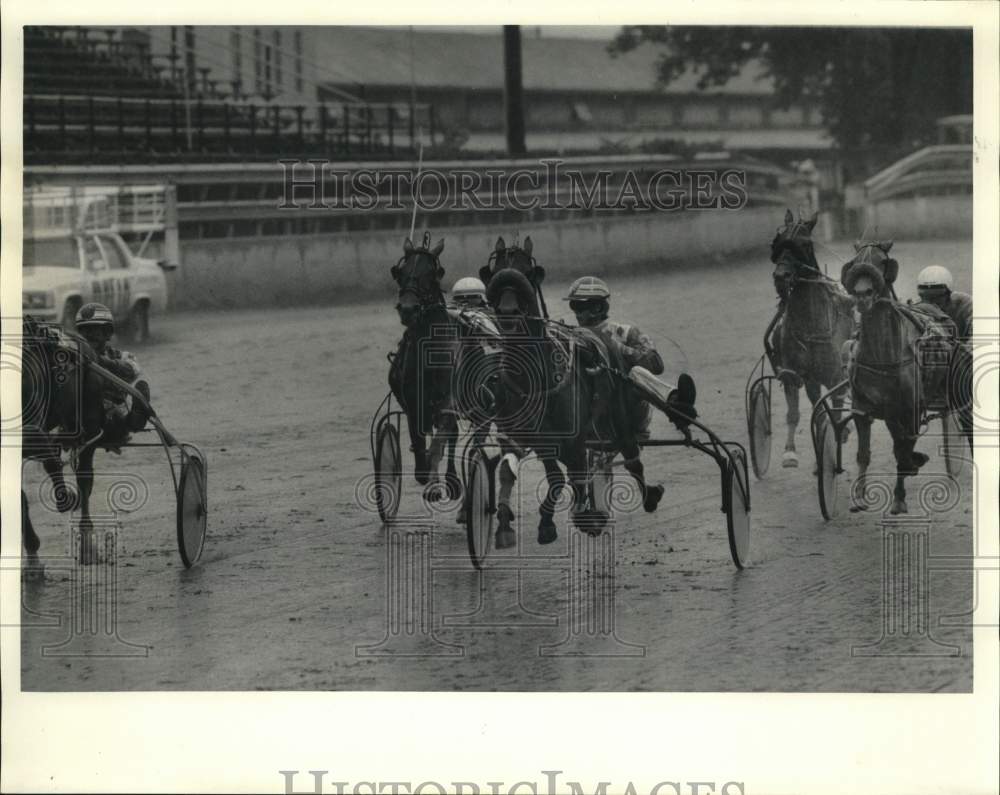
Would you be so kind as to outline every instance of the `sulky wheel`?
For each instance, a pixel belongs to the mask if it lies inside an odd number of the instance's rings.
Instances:
[[[199,560],[203,550],[207,529],[207,475],[204,461],[198,456],[185,454],[182,459],[177,495],[177,537],[180,556],[185,567],[190,568]]]
[[[953,478],[959,477],[963,471],[968,449],[966,439],[961,430],[956,412],[950,412],[941,418],[943,437],[943,451],[947,474]]]
[[[749,565],[750,543],[749,483],[742,451],[735,451],[734,456],[727,465],[723,480],[724,493],[723,500],[727,518],[728,540],[732,559],[737,568],[742,569]]]
[[[374,463],[375,477],[375,498],[379,514],[383,522],[392,521],[397,514],[401,498],[402,478],[402,467],[399,435],[396,427],[388,422],[383,422],[377,432]]]
[[[468,481],[466,485],[466,529],[469,553],[474,567],[478,570],[482,569],[492,541],[495,511],[494,500],[493,468],[484,451],[477,446],[472,453],[468,468]]]
[[[750,452],[751,462],[755,476],[759,479],[764,477],[768,470],[771,456],[772,435],[770,390],[766,382],[758,379],[751,387],[748,398],[748,429],[750,440]]]
[[[823,518],[829,521],[841,513],[843,506],[841,491],[843,471],[840,465],[841,455],[841,440],[827,412],[823,410],[817,419],[815,431],[815,449],[817,464],[817,478],[819,502]]]

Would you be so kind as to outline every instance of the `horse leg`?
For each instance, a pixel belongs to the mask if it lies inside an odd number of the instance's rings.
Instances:
[[[547,483],[547,493],[540,506],[540,517],[537,540],[541,544],[548,544],[554,542],[557,538],[557,530],[553,519],[555,504],[558,497],[565,485],[566,480],[554,456],[545,456],[542,460],[545,468]]]
[[[63,513],[71,511],[78,507],[79,501],[79,494],[65,481],[62,458],[56,455],[42,460],[43,467],[53,486],[53,492],[58,512]]]
[[[510,548],[516,544],[516,537],[511,524],[514,514],[510,506],[510,499],[516,479],[516,475],[518,460],[516,455],[512,452],[504,452],[498,467],[498,475],[499,487],[497,499],[497,517],[498,525],[494,540],[495,548],[500,549]]]
[[[654,486],[647,486],[644,475],[644,468],[640,456],[640,449],[637,443],[631,441],[623,446],[622,451],[624,459],[624,467],[636,481],[639,491],[643,498],[643,508],[648,513],[654,512],[663,496],[665,491],[661,483]]]
[[[22,539],[25,550],[28,554],[29,562],[37,558],[37,553],[40,546],[40,540],[35,531],[30,518],[28,500],[22,488],[21,495]]]
[[[602,531],[607,518],[589,509],[588,494],[587,488],[589,479],[588,462],[588,457],[585,449],[581,449],[566,460],[569,477],[573,489],[574,499],[571,515],[574,523],[578,529],[590,535],[599,535]]]
[[[455,454],[458,438],[458,425],[457,416],[453,413],[448,414],[449,419],[444,430],[447,447],[447,458],[445,480],[448,495],[451,500],[458,500],[462,495],[462,485],[457,473],[455,461]]]
[[[81,450],[77,456],[76,477],[79,499],[80,521],[79,526],[81,535],[80,562],[83,566],[98,562],[95,536],[93,523],[89,511],[89,503],[93,488],[93,462],[96,449],[93,445],[89,445]]]
[[[893,502],[890,510],[890,514],[908,513],[905,490],[905,477],[917,474],[920,467],[927,462],[928,456],[913,450],[917,439],[906,423],[897,420],[887,424],[893,439],[893,450],[897,465],[897,476]]]
[[[818,382],[811,380],[804,381],[807,398],[809,399],[811,406],[815,406],[821,395],[822,389],[821,385]],[[814,462],[814,467],[812,472],[813,476],[818,476],[818,462]]]
[[[413,416],[410,411],[405,411],[407,426],[411,442],[410,449],[414,456],[415,468],[415,478],[418,484],[427,485],[429,478],[429,471],[424,434],[419,431],[417,418]]]
[[[427,483],[432,486],[425,491],[425,499],[429,502],[437,502],[443,498],[443,490],[436,485],[439,481],[438,472],[441,460],[443,456],[446,443],[446,433],[443,428],[438,428],[432,435],[431,442],[427,457],[428,472]]]
[[[798,459],[794,439],[800,417],[799,410],[799,386],[790,379],[782,379],[787,405],[786,423],[787,427],[787,436],[781,465],[786,468],[794,468],[798,466]]]
[[[854,414],[854,420],[857,428],[858,442],[857,457],[858,473],[852,488],[852,503],[849,511],[856,512],[866,510],[864,495],[866,484],[866,475],[871,456],[870,446],[872,421],[869,417],[859,414]]]

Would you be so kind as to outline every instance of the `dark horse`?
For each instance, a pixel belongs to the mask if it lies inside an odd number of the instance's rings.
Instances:
[[[551,543],[558,537],[553,517],[556,501],[566,481],[558,463],[565,465],[573,491],[572,517],[579,528],[591,534],[600,534],[608,517],[587,502],[588,442],[595,437],[613,439],[627,460],[626,468],[635,477],[644,496],[646,491],[636,434],[627,412],[623,386],[610,371],[615,363],[599,338],[585,329],[575,329],[551,322],[542,317],[536,287],[520,269],[510,267],[494,272],[487,288],[487,297],[496,312],[501,333],[500,382],[496,421],[498,432],[507,449],[522,455],[532,448],[545,467],[548,491],[539,508],[538,543]],[[501,466],[496,547],[510,546],[513,541],[509,500],[513,482],[513,471]]]
[[[839,284],[821,271],[814,253],[811,235],[819,214],[795,221],[791,211],[786,211],[783,228],[779,228],[771,244],[771,260],[775,265],[773,278],[779,301],[778,310],[765,335],[765,346],[776,375],[783,385],[787,403],[787,436],[782,466],[797,467],[798,461],[794,439],[799,419],[799,390],[804,384],[809,401],[814,405],[824,389],[832,387],[843,379],[841,352],[844,343],[852,335],[854,323],[852,302]]]
[[[67,337],[27,316],[22,321],[22,363],[21,396],[22,458],[41,462],[52,483],[55,505],[61,513],[79,508],[81,512],[80,531],[87,534],[93,527],[89,512],[89,500],[93,486],[93,460],[104,422],[101,380],[86,367],[86,357],[95,355],[83,340]],[[27,497],[21,489],[22,520],[22,541],[30,563],[36,566],[40,540],[31,522]],[[63,446],[74,451],[76,490],[65,482],[61,453]],[[84,542],[81,546],[81,563],[92,562],[92,546]]]
[[[883,419],[892,436],[897,475],[891,514],[907,513],[904,478],[913,475],[928,461],[928,456],[913,449],[929,411],[955,412],[971,448],[971,384],[962,375],[970,372],[967,348],[959,343],[953,322],[935,307],[926,304],[902,305],[890,294],[899,264],[888,255],[893,241],[863,241],[855,244],[856,256],[842,267],[842,282],[855,297],[861,320],[857,339],[847,345],[853,414],[858,431],[858,477],[854,485],[852,510],[863,510],[866,471],[870,462],[870,442],[872,419]]]
[[[425,233],[422,245],[417,249],[408,238],[404,243],[404,254],[391,269],[391,274],[399,288],[396,308],[405,330],[396,354],[392,356],[388,380],[391,391],[405,412],[415,465],[415,478],[420,485],[436,483],[438,467],[446,444],[449,452],[445,481],[448,498],[457,499],[461,493],[461,485],[455,468],[454,452],[458,431],[457,415],[452,405],[451,392],[453,369],[458,353],[454,324],[447,312],[440,281],[445,272],[438,258],[445,245],[441,240],[431,250],[429,233]],[[425,494],[429,501],[438,501],[442,496],[439,489],[429,489]],[[426,438],[430,433],[433,439],[428,452]]]

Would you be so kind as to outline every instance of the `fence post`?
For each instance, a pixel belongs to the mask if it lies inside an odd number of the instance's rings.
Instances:
[[[428,105],[429,121],[430,143],[432,148],[435,144],[435,119],[434,106],[432,105]]]
[[[327,142],[327,117],[325,104],[321,102],[319,108],[320,136],[321,140],[320,144],[323,154],[326,154]]]
[[[89,150],[92,154],[96,149],[95,137],[95,126],[94,103],[93,96],[88,96],[88,142]],[[60,96],[60,121],[63,122],[62,99]]]
[[[300,150],[304,150],[304,140],[303,121],[304,107],[301,105],[296,105],[295,109],[297,120],[297,126],[298,146]]]
[[[346,102],[343,106],[344,116],[344,151],[345,155],[349,155],[351,150],[350,137],[350,107]]]
[[[197,146],[198,150],[202,150],[204,146],[204,109],[202,100],[200,96],[196,103]]]
[[[230,125],[230,107],[228,102],[224,102],[223,107],[224,144],[227,154],[232,151]]]
[[[274,113],[273,128],[274,146],[275,150],[280,149],[280,113],[281,109],[279,105],[274,105],[273,108]]]
[[[171,138],[174,151],[179,150],[177,114],[177,108],[176,99],[171,98],[170,105],[171,131]]]
[[[256,106],[252,104],[248,107],[249,112],[250,134],[251,149],[255,154],[257,150],[256,143]]]
[[[372,109],[370,105],[366,104],[365,107],[365,113],[366,129],[365,133],[366,147],[366,151],[370,153],[372,150]]]
[[[387,109],[388,142],[389,151],[392,156],[395,153],[394,138],[394,109],[392,105],[389,105]]]
[[[116,101],[117,109],[118,135],[118,146],[119,150],[124,150],[125,146],[124,133],[124,122],[123,99],[120,95]]]
[[[60,94],[58,101],[58,113],[61,149],[65,150],[67,147],[66,134],[64,98]]]

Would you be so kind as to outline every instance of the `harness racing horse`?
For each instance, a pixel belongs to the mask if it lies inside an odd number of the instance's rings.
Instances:
[[[451,401],[452,372],[457,356],[457,338],[453,322],[447,312],[440,281],[445,272],[438,259],[445,243],[441,240],[431,250],[429,231],[418,249],[406,238],[402,256],[390,272],[398,287],[397,311],[405,329],[395,355],[390,355],[389,387],[405,413],[415,464],[415,480],[422,485],[438,483],[437,473],[446,443],[449,451],[444,485],[449,499],[457,499],[461,493],[461,483],[455,468],[454,451],[458,434],[457,416]],[[425,490],[425,497],[431,503],[443,497],[439,488]],[[429,433],[432,438],[429,452],[425,441]]]
[[[786,211],[783,228],[779,228],[771,244],[771,260],[775,265],[773,280],[779,300],[778,310],[765,333],[765,349],[777,377],[782,384],[787,402],[787,437],[782,462],[784,467],[798,467],[798,460],[794,438],[799,421],[799,390],[803,384],[811,404],[815,405],[823,390],[835,385],[843,379],[841,354],[843,345],[851,336],[854,326],[853,303],[838,283],[820,270],[814,253],[811,235],[819,214],[795,221],[791,211]]]
[[[860,241],[855,244],[856,256],[842,268],[842,282],[856,297],[861,320],[856,339],[845,346],[855,423],[858,429],[858,475],[852,494],[852,510],[864,510],[865,476],[869,465],[872,419],[883,419],[892,437],[897,475],[891,514],[907,513],[904,478],[915,474],[928,460],[928,456],[913,449],[929,410],[955,412],[971,449],[971,384],[960,375],[969,371],[969,350],[958,342],[954,323],[941,310],[927,304],[905,305],[893,299],[891,286],[898,271],[898,263],[888,255],[893,241]]]
[[[556,541],[557,533],[553,517],[555,504],[566,481],[558,463],[565,465],[573,491],[572,521],[581,529],[595,536],[601,532],[609,516],[587,504],[588,444],[595,436],[612,439],[627,460],[625,466],[638,483],[642,494],[647,495],[635,429],[628,415],[622,386],[610,370],[616,364],[601,340],[592,332],[552,322],[541,316],[536,287],[522,271],[511,267],[494,272],[487,289],[487,298],[495,310],[501,334],[499,394],[495,420],[500,438],[521,457],[532,448],[545,467],[548,489],[539,509],[538,542],[544,544]],[[514,482],[512,468],[501,466],[497,509],[498,527],[494,543],[500,548],[514,544],[510,498]]]
[[[94,530],[88,508],[93,485],[93,460],[104,422],[101,380],[86,367],[86,357],[95,355],[83,340],[66,338],[28,315],[22,320],[22,368],[21,391],[22,459],[39,461],[52,482],[55,505],[61,514],[79,508],[81,513],[80,530],[85,534]],[[30,519],[28,500],[22,487],[21,496],[22,518],[22,541],[30,566],[37,566],[40,540]],[[73,450],[76,490],[67,484],[63,474],[61,451],[64,446]],[[92,549],[85,536],[81,549],[81,563],[93,562]]]

